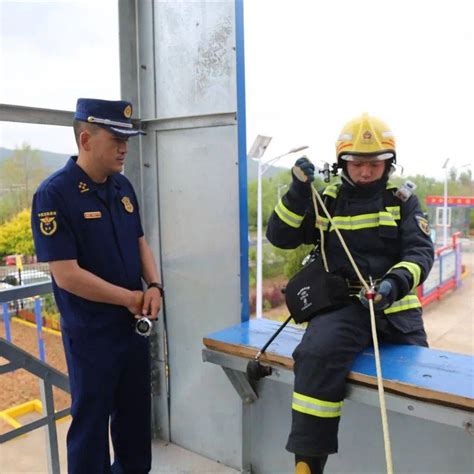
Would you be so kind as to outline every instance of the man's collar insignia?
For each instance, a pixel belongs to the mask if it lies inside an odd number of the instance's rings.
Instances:
[[[88,192],[90,189],[87,184],[81,181],[80,181],[78,185],[78,188],[81,193]]]

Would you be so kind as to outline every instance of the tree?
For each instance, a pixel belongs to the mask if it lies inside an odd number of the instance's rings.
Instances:
[[[290,170],[288,169],[277,174],[271,177],[262,179],[262,222],[264,227],[266,227],[268,220],[280,197],[284,195],[288,190],[292,179]],[[255,180],[248,183],[248,214],[249,228],[255,229],[257,224],[257,181]],[[314,183],[313,183],[317,190],[322,187],[322,181],[317,177]]]
[[[278,201],[278,189],[280,189],[280,193],[284,194],[289,188],[282,188],[282,186],[288,186],[291,181],[291,176],[288,169],[269,178],[262,179],[262,218],[263,226],[266,226],[271,213]],[[248,213],[249,227],[255,229],[257,224],[257,181],[254,180],[248,183]]]
[[[290,250],[275,248],[275,253],[285,260],[284,273],[285,277],[289,279],[299,271],[302,267],[302,263],[304,259],[311,251],[314,247],[314,245],[308,245],[304,244],[294,249],[290,249]]]
[[[466,188],[470,188],[471,192],[470,194],[474,193],[473,192],[472,177],[472,172],[471,170],[467,170],[460,173],[459,180],[462,186]]]
[[[31,206],[32,197],[36,189],[43,179],[47,176],[49,172],[42,164],[41,159],[37,150],[32,149],[30,145],[24,143],[20,148],[13,151],[12,155],[5,159],[0,165],[0,223],[4,222],[22,210]]]
[[[4,256],[12,254],[34,255],[34,246],[31,228],[31,211],[27,209],[24,209],[13,218],[0,226],[0,255]]]

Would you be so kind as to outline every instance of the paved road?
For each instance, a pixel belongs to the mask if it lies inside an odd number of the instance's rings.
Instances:
[[[434,302],[425,309],[424,314],[424,320],[430,347],[437,349],[474,355],[474,252],[465,252],[463,255],[463,262],[466,266],[468,270],[468,274],[462,281],[462,287],[455,290],[447,294],[438,302]]]
[[[4,444],[0,445],[0,474],[47,474],[46,445],[44,431],[40,429]],[[153,457],[153,466],[150,474],[239,474],[236,470],[198,455],[173,444],[167,443],[160,440],[154,440],[152,447]],[[60,454],[61,473],[67,473],[65,442],[69,421],[57,423]]]

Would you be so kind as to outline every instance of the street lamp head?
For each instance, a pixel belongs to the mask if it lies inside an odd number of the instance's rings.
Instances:
[[[248,153],[248,157],[259,160],[264,154],[272,138],[267,136],[257,135],[257,136],[253,143],[251,148]]]
[[[306,145],[305,146],[301,146],[293,148],[286,152],[282,154],[277,156],[270,160],[266,162],[268,164],[273,162],[288,155],[289,155],[306,149],[310,147]]]
[[[308,146],[304,145],[306,146],[302,146],[294,148],[290,150],[289,150],[287,154],[295,153],[306,149],[310,147]]]

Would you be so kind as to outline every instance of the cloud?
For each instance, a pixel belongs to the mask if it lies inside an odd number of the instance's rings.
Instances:
[[[78,1],[5,2],[1,4],[2,29],[1,56],[0,63],[2,71],[8,71],[1,76],[0,102],[39,107],[73,110],[78,96],[99,96],[105,98],[119,98],[119,72],[117,2],[106,0],[100,2]]]

